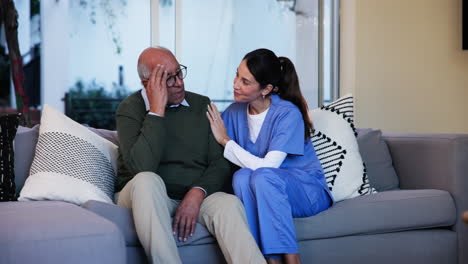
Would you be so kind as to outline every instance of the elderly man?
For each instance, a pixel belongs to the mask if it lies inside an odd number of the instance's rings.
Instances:
[[[223,156],[223,150],[214,139],[206,116],[207,106],[210,102],[208,98],[197,94],[185,91],[183,80],[186,74],[186,67],[180,64],[169,50],[159,47],[144,49],[138,60],[138,72],[144,89],[131,95],[121,103],[116,113],[117,129],[120,143],[119,168],[117,186],[119,205],[132,209],[136,230],[150,263],[181,263],[174,237],[182,241],[193,235],[197,221],[205,226],[217,239],[220,247],[228,263],[266,263],[249,231],[243,207],[239,200],[234,196],[220,191],[225,183],[230,180],[230,166]]]

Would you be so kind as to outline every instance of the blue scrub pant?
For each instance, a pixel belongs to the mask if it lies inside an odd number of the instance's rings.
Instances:
[[[292,254],[299,253],[297,243],[294,224],[293,217],[306,217],[314,215],[329,208],[332,204],[332,200],[314,175],[307,174],[306,172],[296,169],[260,168],[254,171],[250,169],[245,168],[239,170],[234,174],[233,181],[233,188],[236,195],[243,202],[246,212],[249,226],[252,233],[263,254],[269,257],[280,257],[276,254]]]

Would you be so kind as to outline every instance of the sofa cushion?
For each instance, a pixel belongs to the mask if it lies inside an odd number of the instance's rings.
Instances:
[[[38,201],[36,202],[12,202],[0,203],[0,263],[46,263],[50,264],[63,263],[125,263],[125,246],[123,236],[117,227],[109,221],[77,206],[63,202],[53,201]]]
[[[371,195],[359,197],[336,203],[333,207],[315,216],[304,218],[294,218],[298,241],[313,239],[318,239],[365,234],[374,234],[437,227],[452,226],[456,220],[455,206],[449,192],[437,190],[397,190],[383,192]],[[132,216],[131,210],[120,206],[91,200],[81,206],[115,223],[124,235],[126,246],[141,246],[136,233]],[[176,239],[177,246],[208,244],[217,242],[202,225],[197,223],[196,231],[193,237],[189,238],[187,242],[180,242]]]
[[[82,207],[91,211],[109,220],[118,226],[125,238],[125,242],[127,246],[141,246],[137,236],[131,210],[117,205],[100,202],[98,201],[90,200],[82,205]],[[180,242],[175,236],[176,243],[178,247],[192,245],[211,244],[217,241],[215,240],[204,226],[197,222],[194,235],[185,242]]]
[[[29,175],[30,168],[33,160],[39,133],[39,125],[37,125],[32,128],[23,127],[21,126],[18,128],[14,143],[15,151],[17,158],[15,158],[15,173],[16,193],[18,196],[26,180]]]
[[[369,179],[370,185],[378,191],[382,191],[398,189],[399,185],[399,179],[393,166],[392,159],[387,146],[385,142],[382,138],[382,134],[381,130],[367,129],[357,129],[358,134],[357,139],[360,154],[364,162]]]
[[[396,190],[394,191],[388,191],[366,196],[362,196],[337,203],[331,208],[317,215],[311,217],[295,219],[296,231],[298,240],[318,239],[365,234],[375,234],[409,230],[450,226],[454,224],[456,220],[456,210],[455,205],[451,196],[447,191],[437,190]]]

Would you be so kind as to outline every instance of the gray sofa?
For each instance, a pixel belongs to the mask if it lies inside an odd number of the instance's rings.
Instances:
[[[461,220],[461,213],[468,208],[468,135],[444,134],[388,134],[383,137],[388,146],[400,184],[400,189],[381,192],[339,202],[332,208],[314,217],[295,219],[297,236],[303,263],[419,263],[468,264],[468,225]],[[34,202],[10,202],[0,203],[0,263],[146,263],[146,258],[136,235],[130,209],[95,201],[89,201],[80,206],[54,201],[38,201]],[[177,242],[183,263],[224,263],[223,257],[214,239],[201,225],[197,225],[195,236],[184,243]],[[20,131],[15,142],[16,147],[15,172],[22,176],[28,169],[33,152],[25,146],[24,141],[34,142],[33,133]],[[17,190],[21,188],[25,180],[17,176]]]

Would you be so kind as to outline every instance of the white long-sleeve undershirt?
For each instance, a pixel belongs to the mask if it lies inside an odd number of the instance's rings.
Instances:
[[[253,170],[263,167],[279,168],[283,162],[287,155],[287,153],[279,151],[270,151],[266,154],[264,158],[257,157],[244,149],[232,140],[231,140],[226,143],[224,151],[224,157],[233,163],[237,165],[242,168],[249,168]],[[247,119],[249,131],[249,139],[254,143],[256,142],[269,108],[262,113],[255,115],[248,114]]]

